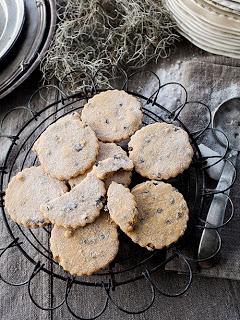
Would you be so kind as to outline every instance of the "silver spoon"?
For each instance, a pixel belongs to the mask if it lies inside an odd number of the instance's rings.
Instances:
[[[213,115],[213,128],[223,131],[229,140],[229,147],[230,151],[227,158],[232,162],[226,161],[216,189],[219,190],[225,190],[230,186],[234,179],[235,171],[233,168],[237,161],[238,153],[240,150],[240,97],[236,97],[223,102],[215,111]],[[228,196],[230,192],[229,188],[224,194],[220,193],[214,195],[213,199],[208,212],[205,226],[210,228],[219,226],[223,224],[226,208],[228,201]],[[201,238],[198,251],[198,259],[203,260],[213,256],[215,252],[217,252],[219,245],[219,237],[217,232],[213,229],[209,229],[205,228],[203,232]],[[203,268],[210,268],[213,264],[213,260],[210,260],[199,262],[199,265]],[[225,145],[226,141],[223,140],[223,135],[216,133],[216,137],[221,144]]]

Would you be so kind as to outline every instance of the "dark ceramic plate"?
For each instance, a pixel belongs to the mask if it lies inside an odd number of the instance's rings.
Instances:
[[[24,22],[25,15],[24,4],[24,0],[0,0],[0,59],[2,59],[9,51],[18,38],[21,32]]]
[[[2,98],[11,92],[17,87],[36,69],[47,50],[54,34],[56,22],[56,4],[55,0],[44,0],[40,2],[36,2],[35,0],[25,0],[26,14],[26,21],[22,33],[11,52],[4,60],[0,62],[0,68],[2,71],[0,75],[0,98]]]

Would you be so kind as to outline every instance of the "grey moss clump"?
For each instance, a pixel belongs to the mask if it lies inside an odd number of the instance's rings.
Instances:
[[[88,79],[87,74],[94,75],[99,68],[104,68],[112,64],[117,64],[125,69],[142,67],[148,62],[152,60],[158,60],[159,57],[167,57],[170,53],[170,49],[174,43],[179,37],[173,30],[174,25],[168,12],[164,6],[162,0],[57,0],[58,4],[58,24],[54,41],[45,58],[42,62],[41,68],[45,82],[49,82],[56,80],[62,82],[63,86],[67,84],[70,91],[75,91],[88,83]],[[98,79],[102,85],[109,85],[109,75],[99,73]],[[79,71],[67,76],[71,71]]]

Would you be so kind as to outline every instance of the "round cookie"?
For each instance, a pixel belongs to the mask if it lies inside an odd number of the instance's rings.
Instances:
[[[73,114],[65,116],[51,125],[45,130],[34,144],[33,149],[37,153],[40,162],[44,170],[52,176],[62,180],[67,180],[78,175],[83,173],[92,166],[96,159],[99,147],[97,137],[91,128],[83,124],[80,119],[80,115],[77,113],[73,113]]]
[[[95,132],[99,140],[106,142],[116,142],[124,140],[128,138],[137,130],[138,130],[142,123],[143,114],[141,108],[141,104],[137,98],[123,91],[115,90],[107,90],[109,91],[102,92],[89,99],[88,103],[84,107],[82,113],[82,121],[90,126]]]
[[[96,162],[98,162],[116,156],[127,156],[127,153],[119,146],[114,143],[107,143],[99,142],[99,153]],[[112,181],[122,184],[127,187],[131,182],[132,171],[126,171],[121,169],[116,172],[115,172],[104,180],[106,189],[108,189],[108,188]],[[91,170],[91,168],[86,174],[80,175],[74,178],[70,178],[68,182],[72,189],[74,187],[82,181]]]
[[[33,167],[25,169],[12,178],[6,190],[5,201],[5,206],[10,217],[19,224],[29,228],[35,228],[43,226],[49,223],[48,219],[44,219],[44,218],[40,211],[40,207],[42,204],[62,195],[68,190],[66,185],[63,182],[51,177],[46,174],[40,166],[38,167]]]
[[[55,225],[51,231],[50,245],[53,257],[63,268],[66,271],[73,275],[83,276],[84,275],[90,275],[103,269],[114,259],[117,254],[119,245],[117,227],[110,219],[109,215],[103,211],[95,222],[84,227],[76,229],[70,236],[66,237],[64,228]]]
[[[135,170],[141,175],[150,179],[163,180],[175,177],[189,167],[191,163],[193,155],[193,150],[189,140],[188,134],[182,129],[171,124],[163,123],[154,123],[144,127],[135,133],[131,138],[129,145],[129,158],[134,162]]]
[[[157,181],[147,181],[136,186],[131,191],[136,200],[138,211],[138,221],[132,231],[126,233],[130,238],[141,246],[147,248],[148,250],[159,249],[166,247],[175,242],[183,235],[187,227],[188,215],[188,208],[186,202],[181,194],[173,187],[169,184]]]
[[[93,173],[89,173],[85,179],[79,184],[74,188],[67,193],[62,196],[51,201],[41,206],[40,210],[45,218],[51,221],[51,223],[68,228],[75,229],[80,226],[83,227],[88,223],[92,223],[97,217],[100,213],[100,210],[103,208],[104,198],[106,192],[105,187],[103,182],[96,177]]]
[[[108,200],[107,205],[110,215],[113,221],[120,227],[122,231],[127,232],[133,230],[134,226],[137,221],[138,211],[136,207],[136,202],[134,198],[129,189],[120,184],[112,182],[108,189],[107,196]]]

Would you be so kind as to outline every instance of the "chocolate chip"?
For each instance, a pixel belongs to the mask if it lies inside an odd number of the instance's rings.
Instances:
[[[155,249],[155,247],[152,243],[148,243],[147,246],[149,248],[153,250]]]
[[[99,162],[97,160],[95,163],[96,168],[99,164]]]
[[[107,237],[103,234],[100,234],[100,239],[103,240]]]
[[[140,224],[143,224],[145,222],[144,218],[140,218],[139,221]]]
[[[134,149],[132,147],[128,147],[128,151],[132,151]]]
[[[45,220],[41,219],[43,220],[39,220],[29,219],[29,221],[28,219],[26,223],[29,225],[36,224],[44,224]]]
[[[119,106],[122,107],[123,105],[123,103],[119,103]]]
[[[53,205],[52,204],[48,204],[46,207],[46,208],[48,211],[52,209],[53,209]]]
[[[157,186],[159,184],[157,182],[153,182],[153,185]]]
[[[77,208],[78,204],[77,206],[77,203],[68,203],[66,207],[64,209],[65,212],[69,212]]]
[[[172,220],[167,219],[166,221],[165,219],[165,224],[169,224],[168,225],[172,223]]]
[[[170,203],[172,206],[175,202],[175,201],[172,197],[172,199],[170,199]]]
[[[158,208],[157,210],[157,214],[158,212],[159,214],[163,212],[163,209],[162,208]]]
[[[177,215],[177,219],[179,219],[183,217],[183,213],[182,212],[178,212]]]
[[[96,200],[96,207],[99,207],[101,204],[102,206],[105,200],[105,198],[106,197],[102,196],[100,198]]]
[[[140,163],[144,163],[144,161],[141,157],[139,160]]]
[[[82,150],[83,149],[83,145],[79,143],[74,145],[74,150],[78,152]]]
[[[112,157],[116,160],[120,160],[122,158],[119,156],[115,155]]]
[[[109,124],[109,120],[107,118],[105,121],[106,124]]]
[[[175,127],[174,130],[175,132],[179,130],[179,128]]]

